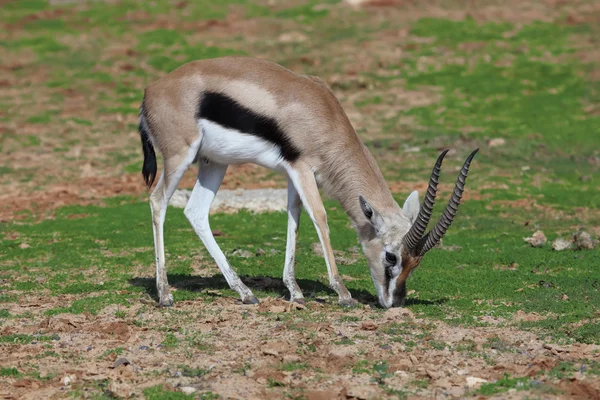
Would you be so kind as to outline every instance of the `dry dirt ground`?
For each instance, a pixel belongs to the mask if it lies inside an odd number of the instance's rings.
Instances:
[[[165,391],[210,392],[226,398],[268,399],[291,398],[325,399],[420,398],[468,397],[485,382],[502,379],[505,374],[531,378],[496,398],[571,398],[592,399],[600,397],[600,382],[575,371],[567,381],[560,374],[560,363],[575,363],[579,369],[600,358],[600,346],[579,344],[560,346],[545,342],[532,334],[515,329],[493,327],[499,320],[484,328],[466,328],[416,318],[408,309],[374,310],[366,306],[347,311],[313,300],[303,309],[280,299],[266,298],[257,306],[242,305],[231,299],[219,299],[212,302],[179,302],[169,311],[135,301],[131,308],[108,307],[96,316],[67,314],[37,318],[25,325],[18,320],[9,321],[3,328],[3,335],[10,333],[52,335],[51,340],[22,344],[4,356],[3,362],[13,365],[35,364],[42,353],[56,353],[56,359],[45,357],[39,364],[40,377],[50,377],[45,381],[22,378],[7,378],[0,386],[0,395],[7,399],[30,399],[63,397],[69,393],[81,396],[100,387],[106,394],[121,397],[140,395],[145,389],[162,384]],[[45,298],[29,298],[10,309],[11,313],[29,312],[40,316],[51,306]],[[544,318],[536,314],[519,313],[516,319],[533,320]]]
[[[280,299],[264,298],[258,306],[241,305],[234,299],[182,301],[170,309],[158,309],[150,297],[132,298],[130,308],[108,307],[98,314],[44,316],[46,310],[71,303],[75,294],[54,297],[23,298],[6,308],[11,315],[28,314],[28,318],[6,319],[1,327],[2,335],[39,335],[41,340],[17,345],[0,343],[3,364],[38,370],[41,378],[3,376],[0,382],[0,398],[17,399],[81,397],[98,392],[117,397],[141,396],[145,390],[161,384],[163,392],[212,393],[225,398],[271,399],[288,398],[329,399],[493,397],[473,394],[483,384],[514,375],[531,379],[507,383],[512,389],[499,393],[495,398],[600,398],[600,379],[573,370],[566,380],[560,365],[581,367],[600,362],[600,345],[554,345],[532,333],[505,326],[504,321],[487,320],[489,327],[459,327],[450,323],[419,319],[406,309],[382,310],[363,305],[347,311],[325,301],[311,301],[302,310]],[[104,154],[123,147],[139,148],[137,132],[130,127],[138,122],[134,115],[104,115],[97,119],[91,106],[97,99],[60,88],[67,103],[62,115],[93,119],[95,128],[39,125],[20,121],[0,122],[0,131],[17,130],[22,134],[41,137],[41,151],[36,153],[29,148],[15,148],[2,156],[6,164],[35,170],[30,179],[3,183],[0,195],[0,223],[19,219],[25,209],[41,219],[51,217],[54,209],[69,204],[101,204],[105,197],[124,194],[145,197],[147,193],[139,172],[128,172]],[[563,0],[488,2],[483,7],[472,1],[467,9],[434,1],[373,0],[364,2],[373,18],[394,18],[410,21],[426,16],[462,19],[468,15],[479,21],[501,20],[519,23],[540,19],[549,21],[564,14],[571,23],[585,22],[598,16],[598,4]],[[362,95],[369,89],[354,75],[374,68],[369,58],[374,52],[385,52],[388,37],[401,38],[408,32],[388,31],[369,43],[369,52],[350,51],[342,46],[319,49],[290,63],[289,67],[309,65],[335,88],[341,80],[350,81]],[[226,21],[198,26],[213,43],[232,34],[243,35],[248,43],[260,42],[275,27],[238,19],[234,12]],[[0,88],[5,96],[18,96],[28,89],[12,89],[18,83],[38,83],[46,80],[44,66],[32,67],[31,74],[18,76],[13,72],[28,64],[28,59],[15,59],[8,53],[0,53]],[[230,189],[245,188],[285,187],[284,180],[255,165],[231,166],[222,187]],[[341,101],[356,129],[367,128],[375,138],[379,127],[353,105],[358,94],[340,93]],[[101,131],[123,130],[121,136],[112,135],[108,144],[95,140],[71,148],[69,160],[56,158],[51,147],[76,137],[84,143]],[[394,94],[401,101],[398,108],[435,103],[437,93],[408,91]],[[135,62],[126,43],[116,43],[106,53],[124,57],[121,63],[114,66],[116,72]],[[334,72],[333,67],[315,64],[320,52],[338,53],[343,72]],[[174,27],[178,23],[162,15],[154,27]],[[179,187],[193,187],[194,173],[190,170]],[[49,100],[51,90],[45,87],[38,94],[40,103]],[[410,183],[389,181],[395,191],[402,190]],[[299,35],[281,36],[280,41],[306,40]],[[275,56],[274,50],[257,50],[259,57]],[[518,318],[528,320],[546,317],[521,313]],[[7,116],[12,110],[0,110],[0,116]],[[18,30],[18,24],[3,28]]]

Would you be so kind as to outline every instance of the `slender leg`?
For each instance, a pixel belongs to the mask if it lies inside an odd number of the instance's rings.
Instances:
[[[299,195],[292,181],[288,179],[288,219],[287,240],[285,260],[285,264],[283,274],[283,281],[290,292],[290,301],[304,304],[304,298],[302,292],[297,283],[295,277],[295,270],[294,266],[297,235],[302,207],[302,203]]]
[[[188,219],[195,231],[214,260],[231,288],[239,294],[244,304],[256,304],[258,301],[251,291],[241,280],[229,264],[225,256],[215,240],[210,227],[209,220],[209,215],[210,207],[226,173],[227,165],[218,164],[205,159],[200,161],[198,177],[191,195],[185,208],[184,213]]]
[[[326,212],[322,202],[314,175],[310,168],[302,165],[295,165],[288,168],[288,175],[292,181],[297,191],[306,210],[314,224],[324,251],[325,259],[328,271],[329,282],[331,287],[339,295],[339,304],[345,306],[350,306],[356,304],[350,293],[345,286],[338,272],[332,248],[330,243]]]
[[[165,263],[164,238],[164,224],[168,202],[173,194],[186,170],[192,162],[197,151],[200,141],[200,139],[192,145],[187,156],[166,160],[164,169],[155,188],[150,196],[150,204],[152,216],[156,264],[156,282],[160,306],[173,306],[173,298],[169,288]]]

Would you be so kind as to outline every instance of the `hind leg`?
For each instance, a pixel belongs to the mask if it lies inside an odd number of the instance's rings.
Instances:
[[[295,274],[295,258],[296,244],[302,206],[302,202],[298,193],[291,179],[288,182],[288,222],[286,248],[285,262],[283,274],[283,281],[290,292],[290,301],[304,304],[304,297],[302,292],[296,281]]]
[[[195,231],[214,260],[231,288],[239,294],[243,303],[248,304],[256,304],[258,301],[249,288],[243,283],[227,261],[226,257],[218,245],[212,233],[209,222],[209,215],[210,207],[221,184],[225,175],[227,169],[227,165],[222,165],[206,159],[202,159],[199,164],[198,178],[187,204],[184,213],[193,227]]]
[[[156,265],[156,283],[160,306],[173,306],[173,298],[168,283],[165,261],[164,240],[164,224],[166,213],[168,203],[179,183],[183,175],[193,161],[198,149],[200,142],[200,138],[190,147],[187,156],[166,159],[164,169],[154,190],[150,196],[150,204],[152,216]]]

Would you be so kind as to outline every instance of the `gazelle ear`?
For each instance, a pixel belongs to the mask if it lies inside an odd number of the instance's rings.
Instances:
[[[409,195],[404,203],[403,208],[404,213],[409,219],[413,225],[416,220],[420,210],[420,205],[418,192],[415,190]]]
[[[377,233],[383,228],[384,222],[383,218],[376,209],[375,209],[366,201],[362,195],[359,198],[360,205],[363,213],[367,219],[375,229]]]

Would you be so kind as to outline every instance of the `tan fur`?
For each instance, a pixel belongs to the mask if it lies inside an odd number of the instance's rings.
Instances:
[[[233,56],[187,63],[146,87],[143,108],[150,138],[165,160],[163,174],[151,196],[157,258],[157,284],[161,305],[173,304],[167,283],[162,233],[166,204],[183,173],[192,162],[202,137],[197,125],[196,112],[205,92],[215,92],[223,94],[256,113],[275,119],[294,147],[300,150],[301,156],[290,165],[295,185],[302,189],[302,200],[319,234],[328,268],[330,285],[339,295],[341,305],[354,302],[339,275],[329,238],[326,212],[320,197],[315,174],[319,176],[319,182],[329,195],[340,202],[356,228],[376,284],[383,281],[382,258],[384,245],[399,253],[402,239],[412,224],[395,201],[373,157],[358,137],[340,103],[323,81],[317,77],[297,74],[275,63],[250,57]],[[249,289],[242,283],[223,258],[218,265],[226,275],[230,284],[240,295],[246,304],[256,300]],[[358,196],[363,196],[385,221],[386,229],[380,236],[362,211]],[[208,216],[196,216],[186,207],[203,240],[215,246],[204,218]],[[288,277],[286,281],[292,293],[298,292],[296,282]],[[208,196],[206,190],[195,200],[201,203],[203,196]],[[200,179],[195,183],[199,191],[203,190]],[[213,253],[220,257],[220,250],[213,247]],[[289,265],[287,271],[294,271]]]
[[[358,201],[358,195],[362,193],[374,207],[383,212],[387,209],[399,210],[383,177],[374,159],[356,134],[338,100],[321,79],[313,76],[300,75],[272,62],[249,57],[233,56],[191,62],[180,67],[147,87],[145,94],[145,106],[150,119],[149,123],[153,141],[165,158],[180,157],[198,136],[198,132],[194,115],[202,93],[206,91],[214,91],[226,94],[251,110],[274,117],[284,129],[293,144],[303,152],[302,161],[320,173],[320,182],[329,195],[340,202],[353,221],[359,226],[365,223]]]

